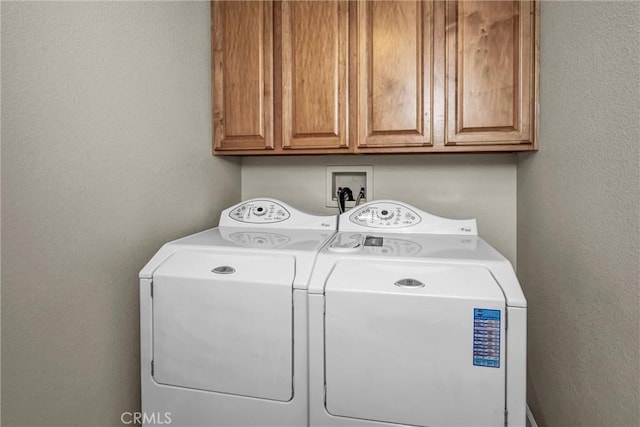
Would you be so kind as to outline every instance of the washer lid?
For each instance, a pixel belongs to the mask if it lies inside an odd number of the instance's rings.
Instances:
[[[342,260],[327,280],[324,324],[326,399],[326,411],[336,416],[416,426],[503,426],[505,405],[505,299],[489,271],[479,266],[380,261]]]
[[[411,294],[427,295],[437,297],[458,297],[493,300],[497,299],[504,300],[504,296],[500,288],[489,271],[484,267],[476,265],[466,265],[405,261],[407,262],[357,259],[339,260],[327,280],[325,291],[351,291],[406,295]]]
[[[153,279],[153,378],[160,384],[282,401],[289,401],[293,395],[292,384],[292,289],[295,272],[295,258],[287,255],[230,254],[226,253],[182,250],[175,253],[156,270]]]

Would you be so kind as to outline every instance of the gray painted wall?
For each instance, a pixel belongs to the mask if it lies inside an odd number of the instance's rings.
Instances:
[[[325,208],[325,165],[372,165],[374,169],[373,177],[374,199],[399,199],[440,216],[456,218],[477,217],[480,235],[507,257],[515,267],[516,253],[516,157],[510,154],[484,155],[437,155],[327,156],[263,158],[255,157],[244,158],[242,162],[242,199],[261,196],[281,198],[300,208],[317,213],[336,213],[337,209]]]
[[[529,303],[529,401],[539,423],[551,426],[638,426],[640,398],[639,352],[640,206],[640,2],[544,2],[541,9],[541,106],[540,151],[532,155],[521,155],[518,167],[518,272]]]
[[[121,412],[139,410],[139,351],[137,273],[163,242],[216,224],[220,210],[240,200],[240,169],[238,160],[211,157],[209,6],[207,2],[118,2],[94,3],[2,2],[2,340],[2,425],[120,425]]]

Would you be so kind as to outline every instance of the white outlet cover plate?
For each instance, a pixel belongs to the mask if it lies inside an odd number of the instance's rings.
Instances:
[[[366,198],[362,203],[369,201],[374,200],[373,183],[373,166],[326,166],[325,203],[327,207],[337,207],[337,201],[334,194],[332,193],[334,174],[339,173],[364,173],[366,177],[366,185],[365,190],[366,194]],[[354,198],[356,198],[360,189],[352,189]],[[347,202],[347,207],[349,208],[354,206],[356,202]]]

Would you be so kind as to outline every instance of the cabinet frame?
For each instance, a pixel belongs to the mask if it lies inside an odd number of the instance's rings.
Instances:
[[[243,141],[239,138],[227,138],[221,145],[219,135],[224,135],[224,127],[216,123],[224,112],[215,106],[221,105],[220,99],[216,100],[216,87],[222,87],[222,80],[215,70],[218,66],[215,33],[221,26],[215,24],[213,11],[219,1],[213,0],[211,4],[212,12],[212,43],[214,155],[278,155],[448,153],[503,152],[536,151],[538,146],[539,90],[539,0],[522,0],[518,2],[520,35],[523,28],[528,25],[528,41],[520,40],[519,44],[526,43],[531,50],[529,64],[519,64],[519,69],[526,69],[528,100],[518,96],[518,102],[526,107],[519,109],[519,118],[513,130],[482,128],[469,132],[459,126],[460,102],[456,89],[458,61],[456,23],[450,22],[456,14],[457,2],[453,0],[429,0],[421,7],[432,10],[428,19],[433,29],[427,29],[429,24],[423,23],[424,29],[431,34],[430,59],[427,66],[431,67],[429,81],[423,80],[430,85],[429,101],[424,101],[423,117],[430,126],[428,141],[418,142],[399,138],[390,142],[395,135],[379,135],[378,141],[363,139],[367,124],[361,120],[367,107],[363,99],[367,91],[362,90],[364,82],[360,70],[368,61],[361,55],[367,37],[361,36],[363,6],[361,1],[344,0],[343,10],[348,11],[348,17],[344,18],[348,27],[346,45],[348,49],[345,66],[346,80],[341,89],[345,91],[341,99],[345,107],[340,143],[309,139],[305,141],[286,140],[285,134],[292,119],[291,113],[285,112],[287,91],[283,65],[283,36],[286,14],[283,18],[284,2],[268,0],[264,3],[271,3],[271,29],[264,28],[266,41],[269,36],[271,45],[263,50],[272,52],[272,77],[264,79],[265,100],[270,96],[270,102],[264,102],[265,136],[261,141]],[[529,121],[528,130],[523,123]],[[457,98],[450,98],[453,92]]]

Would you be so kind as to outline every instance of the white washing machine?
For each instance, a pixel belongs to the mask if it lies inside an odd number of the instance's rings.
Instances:
[[[277,200],[253,199],[229,208],[222,213],[218,227],[165,244],[140,272],[142,414],[146,425],[161,424],[211,426],[302,426],[308,424],[307,369],[307,286],[318,251],[336,231],[337,216],[316,216],[303,213]]]
[[[337,234],[319,254],[309,287],[309,390],[311,426],[525,426],[526,301],[510,262],[478,236],[475,220],[453,220],[437,217],[401,202],[387,200],[369,202],[341,215]]]

